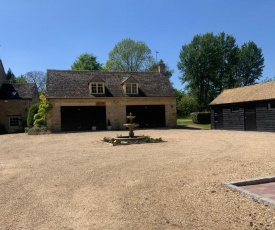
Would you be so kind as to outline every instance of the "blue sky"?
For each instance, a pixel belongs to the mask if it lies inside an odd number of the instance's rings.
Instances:
[[[158,59],[162,59],[175,71],[171,79],[175,88],[182,90],[183,86],[178,79],[180,74],[177,68],[177,63],[179,59],[179,54],[182,46],[189,43],[195,35],[210,32],[217,34],[223,31],[227,34],[233,35],[236,39],[236,43],[241,46],[244,42],[253,41],[261,48],[265,59],[265,66],[262,77],[275,77],[275,0],[269,0],[65,0],[25,0],[0,0],[1,13],[0,18],[1,25],[0,40],[0,55],[6,71],[11,68],[16,76],[31,71],[45,71],[49,69],[68,69],[80,54],[87,52],[97,56],[99,62],[104,64],[108,59],[108,54],[118,42],[125,38],[130,38],[136,41],[144,41],[152,51],[154,58],[156,49],[158,53]]]

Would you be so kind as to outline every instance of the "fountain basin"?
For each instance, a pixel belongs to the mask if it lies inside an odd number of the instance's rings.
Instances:
[[[135,128],[139,126],[139,124],[135,123],[130,123],[128,124],[124,124],[122,125],[128,128]]]
[[[126,136],[121,136],[114,138],[116,141],[123,142],[127,142],[132,144],[134,143],[138,143],[143,141],[146,137],[144,136],[136,136],[132,137]]]

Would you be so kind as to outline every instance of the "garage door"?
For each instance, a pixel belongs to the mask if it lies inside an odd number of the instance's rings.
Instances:
[[[139,106],[133,105],[134,106],[130,105],[131,106],[126,106],[126,113],[128,116],[131,111],[135,117],[136,116],[134,120],[135,123],[139,123],[139,128],[144,128],[165,127],[166,126],[165,121],[165,105],[137,105]]]
[[[97,130],[102,130],[106,129],[106,107],[104,106],[65,106],[61,107],[61,130],[64,131],[78,131],[91,130],[92,125],[95,124],[97,128]]]

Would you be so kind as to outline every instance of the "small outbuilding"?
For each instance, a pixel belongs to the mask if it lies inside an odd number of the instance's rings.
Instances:
[[[214,129],[237,130],[250,131],[275,131],[275,82],[266,82],[268,83],[259,84],[237,88],[224,90],[221,94],[210,103],[211,113],[211,128]]]

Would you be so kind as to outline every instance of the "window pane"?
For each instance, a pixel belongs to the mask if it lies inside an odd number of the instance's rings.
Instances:
[[[137,93],[137,84],[133,83],[132,86],[132,93]]]
[[[97,93],[97,85],[95,84],[91,84],[91,92],[93,93]]]
[[[98,93],[103,93],[103,84],[102,83],[98,83]]]
[[[127,83],[126,86],[126,93],[131,93],[131,84]]]
[[[10,126],[19,126],[19,118],[11,117],[10,120]]]

